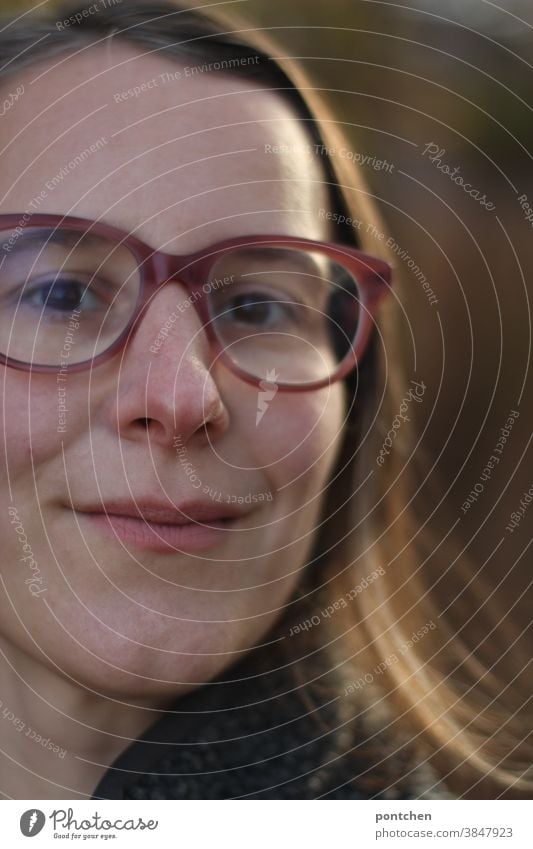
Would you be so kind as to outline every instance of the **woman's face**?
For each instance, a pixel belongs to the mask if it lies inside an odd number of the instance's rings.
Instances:
[[[0,519],[3,545],[1,638],[52,670],[105,693],[151,698],[183,692],[221,672],[261,639],[280,614],[301,576],[319,524],[324,493],[339,447],[345,402],[343,385],[302,393],[276,392],[257,425],[259,391],[213,361],[197,313],[187,308],[157,354],[149,349],[170,314],[188,295],[178,279],[160,289],[124,351],[91,370],[68,374],[64,387],[64,427],[58,431],[58,383],[54,374],[36,374],[3,367],[4,433]],[[141,56],[136,49],[115,41],[62,61],[50,60],[19,73],[9,86],[24,84],[24,94],[1,120],[0,213],[24,213],[38,197],[38,211],[99,219],[135,234],[157,249],[186,254],[231,237],[262,232],[322,239],[328,237],[324,215],[329,203],[319,165],[302,155],[279,152],[281,143],[290,149],[310,143],[287,104],[241,75],[202,71],[153,55]],[[169,518],[163,511],[206,507],[224,517],[231,508],[239,515],[217,531],[181,534],[174,547],[167,542],[173,532],[160,527],[160,542],[141,518],[105,520],[103,513],[133,512],[136,501],[147,519]]]

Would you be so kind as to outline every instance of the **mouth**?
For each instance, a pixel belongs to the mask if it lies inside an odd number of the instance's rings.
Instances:
[[[95,505],[75,508],[75,514],[104,536],[151,551],[164,553],[198,551],[212,547],[226,538],[228,531],[234,530],[244,514],[219,505],[207,504],[202,502],[188,503],[175,508],[170,507],[166,504],[139,502],[107,502]]]

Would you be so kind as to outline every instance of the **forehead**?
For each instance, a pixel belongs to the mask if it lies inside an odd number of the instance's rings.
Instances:
[[[39,211],[96,218],[135,232],[157,247],[184,251],[239,234],[270,232],[325,238],[324,212],[329,200],[322,169],[313,152],[313,144],[292,106],[279,96],[249,78],[239,68],[231,74],[213,70],[205,60],[188,57],[177,61],[112,39],[104,46],[92,46],[73,56],[50,59],[27,68],[10,81],[11,89],[24,84],[24,93],[3,117],[0,129],[0,212],[22,212],[37,198]]]

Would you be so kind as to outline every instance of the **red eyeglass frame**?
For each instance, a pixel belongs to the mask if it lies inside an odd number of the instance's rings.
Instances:
[[[34,213],[28,222],[24,222],[23,230],[43,227],[95,234],[128,248],[138,263],[140,278],[138,301],[131,318],[124,330],[111,346],[93,358],[68,366],[69,372],[77,372],[105,362],[123,348],[134,326],[155,292],[165,284],[176,280],[185,287],[190,296],[199,291],[208,279],[208,273],[220,257],[236,248],[260,245],[313,249],[340,263],[351,272],[359,288],[361,309],[361,319],[351,349],[339,364],[332,376],[307,384],[276,383],[278,390],[295,391],[307,391],[324,387],[345,377],[360,361],[368,344],[373,328],[372,316],[379,303],[388,292],[392,282],[392,269],[388,263],[349,246],[283,235],[253,235],[223,240],[191,254],[179,255],[156,250],[132,234],[104,222],[79,217]],[[207,297],[192,298],[192,303],[201,321],[212,349],[231,371],[246,382],[257,387],[263,378],[251,375],[240,367],[227,355],[214,330]],[[11,358],[0,352],[0,362],[14,368],[41,373],[56,373],[59,366],[35,365]],[[24,213],[0,215],[0,230],[21,227]]]

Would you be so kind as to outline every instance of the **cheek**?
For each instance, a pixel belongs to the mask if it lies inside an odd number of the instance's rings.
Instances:
[[[323,390],[300,393],[278,393],[266,411],[255,432],[256,454],[266,473],[279,488],[293,481],[300,489],[302,485],[296,483],[297,479],[305,480],[307,487],[312,480],[318,483],[328,476],[335,459],[343,430],[345,403],[345,386],[336,384]]]
[[[63,468],[62,445],[67,446],[86,427],[87,393],[72,383],[66,386],[59,384],[53,374],[38,375],[3,367],[2,372],[3,391],[6,402],[4,406],[3,425],[4,444],[2,454],[2,475],[13,483],[24,478],[39,480],[42,468],[47,462],[56,462]]]
[[[265,426],[260,436],[256,434],[254,455],[261,467],[274,497],[272,508],[262,532],[262,545],[267,553],[268,579],[279,581],[277,588],[281,594],[276,603],[281,607],[301,577],[301,571],[307,567],[324,511],[326,489],[336,462],[342,441],[346,401],[345,385],[336,384],[329,389],[303,393],[280,393],[263,418]],[[264,603],[268,606],[272,600],[265,598]]]
[[[58,404],[54,377],[31,376],[30,373],[3,367],[2,372],[2,381],[5,400],[3,422],[5,439],[3,456],[5,472],[12,476],[24,469],[31,474],[32,465],[37,466],[41,460],[56,454],[60,450],[61,434],[57,432],[58,422]]]

